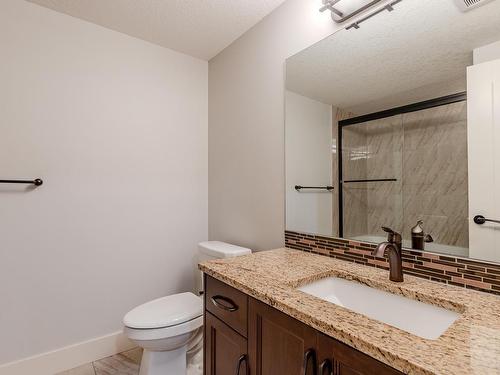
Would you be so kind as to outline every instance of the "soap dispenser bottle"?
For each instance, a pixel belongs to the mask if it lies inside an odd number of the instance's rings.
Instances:
[[[425,249],[425,243],[428,242],[433,242],[433,239],[429,234],[425,234],[422,225],[423,225],[423,221],[419,220],[415,226],[411,229],[411,233],[412,249],[423,250]]]

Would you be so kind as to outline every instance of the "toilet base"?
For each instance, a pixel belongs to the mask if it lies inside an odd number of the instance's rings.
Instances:
[[[187,344],[175,350],[169,351],[152,351],[145,349],[143,353],[139,375],[165,375],[169,374],[176,375],[185,375],[187,370],[186,361]]]

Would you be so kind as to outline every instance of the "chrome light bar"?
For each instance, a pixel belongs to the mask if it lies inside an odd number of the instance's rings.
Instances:
[[[383,0],[374,0],[370,1],[356,10],[352,11],[348,14],[344,14],[339,8],[343,0],[323,0],[323,6],[319,9],[320,13],[330,9],[332,18],[336,23],[341,23],[357,15]]]
[[[323,4],[325,4],[318,10],[321,12],[328,10],[342,18],[343,17],[343,13],[335,8],[333,6],[342,0],[323,0]]]
[[[394,5],[395,5],[402,1],[403,0],[393,0],[393,1],[389,3],[375,11],[360,19],[346,27],[346,30],[352,29],[352,28],[356,29],[360,29],[360,24],[384,11],[392,12],[394,9]]]

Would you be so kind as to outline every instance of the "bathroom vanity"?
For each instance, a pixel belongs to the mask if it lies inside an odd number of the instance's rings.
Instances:
[[[403,284],[389,282],[387,270],[378,269],[291,249],[278,249],[236,258],[201,263],[200,268],[205,274],[205,375],[287,374],[294,375],[369,374],[487,374],[500,372],[500,313],[498,308],[500,299],[496,296],[437,283],[406,275]],[[404,305],[400,308],[380,297],[378,308],[390,319],[372,317],[369,311],[357,312],[358,306],[342,307],[342,300],[348,300],[339,294],[337,299],[327,300],[314,291],[328,286],[316,284],[334,278],[353,286],[368,289],[445,312],[453,316],[433,338],[426,338],[425,328],[410,333],[414,318],[410,314],[398,328],[398,322],[391,323],[390,316],[405,317]],[[439,316],[428,315],[428,325],[440,320]],[[367,296],[363,296],[366,305],[376,305]],[[427,312],[423,310],[419,314],[426,316]],[[360,293],[353,289],[350,294]]]
[[[238,374],[245,375],[251,372],[257,374],[303,374],[307,375],[354,374],[401,374],[401,372],[337,340],[330,337],[234,288],[207,275],[206,279],[205,316],[205,362],[206,374],[230,375]]]

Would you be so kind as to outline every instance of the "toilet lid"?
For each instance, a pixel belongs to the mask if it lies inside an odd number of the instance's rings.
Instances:
[[[126,314],[123,320],[124,325],[130,328],[143,329],[163,328],[181,324],[198,317],[202,315],[202,299],[191,293],[181,293],[157,299],[146,303],[135,308]]]

